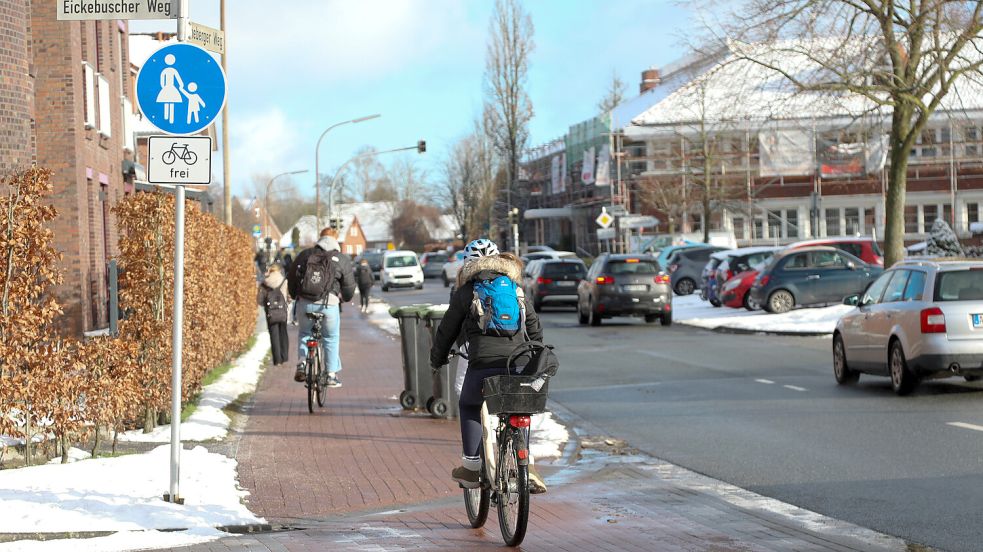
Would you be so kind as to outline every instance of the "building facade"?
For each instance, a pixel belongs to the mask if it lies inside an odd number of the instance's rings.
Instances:
[[[0,114],[4,121],[0,139],[0,169],[6,173],[26,168],[32,163],[51,170],[54,193],[51,200],[59,213],[52,225],[55,245],[63,254],[64,285],[57,291],[65,313],[61,327],[70,335],[108,326],[108,260],[118,252],[118,233],[112,206],[128,192],[123,163],[133,152],[132,136],[126,132],[127,118],[133,114],[127,25],[121,21],[57,21],[55,0],[0,0],[0,37],[5,47],[0,50]]]

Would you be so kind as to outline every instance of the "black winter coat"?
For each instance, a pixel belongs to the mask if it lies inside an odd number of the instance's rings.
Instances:
[[[332,259],[336,264],[336,270],[335,277],[330,286],[329,293],[338,296],[342,303],[350,301],[353,297],[355,292],[355,283],[352,262],[349,256],[340,253],[336,246],[333,250],[320,249],[332,255]],[[291,265],[287,277],[290,298],[297,299],[299,295],[299,290],[306,270],[307,262],[310,257],[321,245],[316,245],[299,253]],[[307,300],[316,301],[322,299],[317,297],[302,297]]]
[[[359,289],[366,290],[370,289],[374,284],[374,279],[371,268],[370,266],[364,266],[360,264],[355,267],[355,277]]]
[[[461,335],[468,344],[468,369],[504,368],[509,356],[519,344],[523,343],[527,338],[520,333],[512,337],[501,337],[482,334],[476,318],[470,313],[474,296],[473,287],[475,281],[493,278],[499,275],[506,275],[518,284],[521,276],[521,266],[496,256],[479,258],[462,267],[459,278],[462,282],[451,297],[449,307],[438,328],[430,355],[431,366],[441,366],[447,363],[450,350]],[[525,299],[526,332],[531,340],[542,341],[543,335],[540,322],[529,298]]]

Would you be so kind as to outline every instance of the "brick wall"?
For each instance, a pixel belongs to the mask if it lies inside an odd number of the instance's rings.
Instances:
[[[32,123],[34,115],[32,102],[34,83],[31,75],[30,50],[31,29],[30,24],[30,11],[26,0],[0,0],[0,75],[0,175],[5,175],[13,171],[25,168],[33,162],[33,138]]]

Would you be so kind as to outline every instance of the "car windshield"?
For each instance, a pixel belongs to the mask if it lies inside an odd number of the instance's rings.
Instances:
[[[385,266],[388,268],[395,268],[417,266],[417,260],[415,256],[411,255],[400,255],[396,256],[390,256],[385,259]]]
[[[651,261],[630,259],[624,260],[611,260],[608,264],[608,270],[612,275],[627,274],[657,274],[659,271],[659,266],[657,262]]]
[[[983,300],[983,267],[977,269],[938,272],[935,294],[935,301],[952,301]]]
[[[577,263],[548,263],[543,268],[543,274],[547,276],[557,276],[570,275],[582,277],[586,274],[586,270],[583,264]]]
[[[426,258],[428,263],[441,262],[447,262],[448,258],[446,254],[432,254]]]

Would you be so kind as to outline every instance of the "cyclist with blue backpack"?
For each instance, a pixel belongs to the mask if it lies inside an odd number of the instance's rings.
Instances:
[[[530,301],[525,298],[521,285],[522,261],[512,253],[500,253],[495,243],[485,239],[477,239],[466,245],[464,263],[458,272],[456,289],[451,297],[449,306],[437,330],[430,356],[431,367],[440,367],[448,364],[448,355],[455,344],[466,345],[468,366],[460,396],[459,404],[463,451],[462,465],[452,471],[452,478],[465,488],[474,488],[479,485],[480,455],[482,428],[480,417],[482,401],[482,382],[487,377],[505,374],[508,358],[518,345],[527,341],[542,341],[542,328]],[[545,492],[545,486],[538,476],[530,470],[531,492]]]

